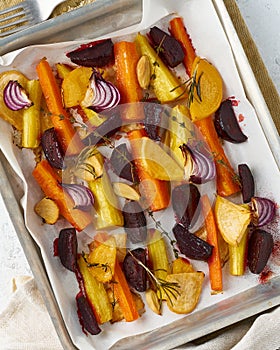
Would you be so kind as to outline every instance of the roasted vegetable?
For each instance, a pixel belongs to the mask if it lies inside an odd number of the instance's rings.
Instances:
[[[122,267],[126,278],[130,286],[139,292],[144,292],[147,287],[147,274],[145,269],[140,265],[138,261],[139,261],[146,266],[147,264],[146,252],[144,248],[137,248],[127,253],[124,259]]]
[[[218,134],[221,138],[232,143],[240,143],[245,142],[248,138],[242,131],[236,117],[235,113],[233,109],[231,100],[228,99],[223,101],[218,109],[215,114],[215,127]]]
[[[184,56],[184,52],[180,43],[172,36],[162,30],[156,26],[155,26],[150,29],[149,33],[149,37],[150,37],[155,48],[160,48],[159,52],[159,56],[166,62],[169,67],[173,68],[183,62]]]
[[[145,215],[142,208],[138,202],[134,201],[129,201],[125,203],[125,204],[122,210],[124,219],[124,227],[129,239],[132,243],[145,243],[147,236],[147,223]]]
[[[57,243],[58,254],[60,258],[62,265],[71,271],[76,272],[77,266],[77,253],[78,243],[76,234],[76,230],[73,228],[65,228],[60,231]]]
[[[180,251],[183,254],[188,258],[199,260],[207,261],[207,259],[211,256],[213,248],[210,244],[189,232],[189,230],[180,224],[176,224],[172,229]]]
[[[239,164],[238,167],[238,172],[240,179],[241,187],[241,191],[244,204],[245,203],[249,203],[254,195],[255,191],[255,187],[254,178],[250,169],[248,165],[246,164]]]
[[[104,284],[100,282],[91,274],[90,270],[86,261],[87,254],[78,256],[78,270],[77,275],[81,290],[84,291],[86,297],[91,306],[97,321],[100,324],[106,323],[112,319],[112,306],[109,301]],[[97,266],[96,268],[99,269],[103,267]]]
[[[101,331],[100,327],[99,327],[94,314],[90,305],[87,299],[82,293],[78,293],[77,297],[76,295],[77,309],[79,318],[82,328],[89,332],[90,334],[95,335],[99,334]]]
[[[122,143],[120,144],[114,148],[110,158],[110,163],[112,167],[114,172],[120,177],[132,182],[137,182],[138,180],[137,174],[136,174],[134,162],[131,154],[128,150],[126,143]]]
[[[265,267],[272,252],[274,243],[271,233],[261,229],[255,229],[251,234],[248,245],[248,264],[249,268],[252,273],[257,274],[261,273]]]
[[[276,204],[271,200],[267,198],[259,197],[255,196],[251,198],[251,204],[250,202],[252,213],[252,217],[253,217],[252,221],[253,225],[257,227],[261,227],[271,222],[274,218],[276,214]]]
[[[183,62],[187,72],[189,76],[191,76],[191,72],[194,60],[195,60],[196,55],[194,47],[193,47],[191,39],[185,27],[182,17],[174,17],[170,22],[170,31],[173,37],[174,37],[179,41],[184,52],[184,58]]]
[[[166,103],[186,97],[185,90],[184,86],[182,86],[179,80],[169,69],[164,63],[159,56],[157,51],[153,49],[148,40],[144,35],[138,34],[135,40],[136,44],[142,55],[148,55],[152,69],[151,85],[156,96],[158,100],[162,103]]]
[[[194,225],[199,214],[200,210],[200,193],[196,185],[189,183],[184,183],[177,186],[172,190],[172,205],[176,220],[176,221],[180,223],[187,228],[189,228]]]
[[[63,169],[64,165],[64,153],[60,144],[59,139],[55,130],[56,129],[52,127],[44,131],[41,138],[41,143],[44,154],[46,158],[52,167],[59,169]]]
[[[102,40],[96,41],[81,45],[81,46],[73,51],[67,53],[67,57],[74,63],[81,66],[92,67],[103,67],[110,64],[114,62],[114,56],[113,43],[111,39]]]

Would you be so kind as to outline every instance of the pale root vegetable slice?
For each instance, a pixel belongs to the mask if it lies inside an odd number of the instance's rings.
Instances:
[[[24,75],[18,71],[14,70],[9,70],[11,71],[7,71],[0,74],[0,117],[5,120],[17,129],[21,131],[23,128],[23,115],[24,109],[18,110],[19,111],[14,111],[7,107],[7,106],[4,101],[3,93],[6,86],[9,82],[10,81],[16,81],[25,89],[26,89],[28,80],[28,78]]]
[[[141,137],[143,138],[138,138],[131,141],[133,149],[137,150],[136,157],[140,159],[146,172],[153,178],[160,180],[169,181],[182,181],[184,178],[184,169],[158,144],[154,141],[147,137]]]
[[[223,95],[223,82],[220,74],[216,68],[210,63],[205,59],[199,58],[201,57],[196,57],[193,63],[192,70],[192,77],[194,81],[193,85],[190,89],[189,96],[189,100],[191,117],[193,121],[197,120],[202,119],[209,116],[216,111],[219,107],[222,101]]]
[[[84,98],[88,89],[90,83],[90,79],[93,73],[93,69],[88,67],[78,67],[68,73],[63,80],[62,85],[62,92],[64,104],[66,108],[74,107],[75,106],[80,105]]]
[[[136,201],[138,201],[140,198],[140,194],[131,186],[125,183],[118,182],[114,182],[113,185],[113,189],[116,195],[121,197]]]
[[[167,298],[167,304],[169,309],[174,312],[178,314],[186,314],[192,312],[196,306],[200,298],[203,283],[204,279],[204,272],[188,272],[186,273],[171,274],[167,276],[166,281],[172,283],[177,283],[178,288],[177,289],[178,293],[173,294],[169,293],[169,298]]]
[[[216,199],[215,208],[214,210],[217,224],[220,232],[226,242],[231,245],[236,246],[239,244],[242,239],[251,220],[251,212],[249,206],[236,204],[225,198],[218,195]]]
[[[39,201],[35,206],[34,209],[37,215],[38,215],[42,218],[45,223],[50,224],[55,224],[57,221],[59,217],[59,209],[57,205],[54,200],[53,200],[49,198],[45,197]]]

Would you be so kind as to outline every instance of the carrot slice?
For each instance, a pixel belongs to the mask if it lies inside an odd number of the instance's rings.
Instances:
[[[238,182],[237,177],[228,158],[227,157],[221,144],[213,122],[212,116],[199,120],[193,122],[199,129],[208,144],[214,158],[216,169],[216,173],[217,193],[222,196],[229,196],[236,193],[240,191],[240,186]]]
[[[68,114],[63,105],[61,94],[51,67],[47,60],[43,58],[36,67],[36,68],[43,94],[44,95],[49,112],[52,114],[51,118],[56,131],[59,137],[62,146],[65,153],[66,151],[68,155],[78,154],[83,147],[83,143],[76,132],[71,122]]]
[[[37,182],[46,196],[54,200],[58,206],[61,215],[73,226],[80,232],[92,222],[92,218],[90,213],[77,209],[75,209],[73,200],[63,189],[59,183],[61,182],[61,179],[57,173],[53,169],[50,165],[47,160],[43,160],[38,163],[32,173],[34,178]]]
[[[136,320],[139,316],[135,302],[124,274],[122,270],[118,261],[116,259],[114,278],[113,276],[114,283],[112,288],[113,288],[116,299],[118,302],[121,308],[124,317],[127,322],[130,322]]]
[[[214,293],[218,293],[223,291],[222,268],[219,250],[218,241],[218,234],[219,234],[214,215],[209,198],[206,194],[201,197],[202,208],[205,222],[205,226],[207,234],[207,242],[213,246],[213,251],[211,256],[208,260],[208,264],[210,280],[211,288]]]
[[[139,150],[135,147],[133,147],[134,143],[131,143],[131,148],[135,164],[145,199],[146,203],[152,211],[156,211],[164,209],[169,206],[170,198],[170,186],[168,181],[160,180],[151,177],[144,168],[142,161],[139,154]],[[129,140],[132,140],[146,136],[147,138],[147,135],[144,129],[136,129],[128,132],[128,136]]]
[[[191,39],[184,25],[183,19],[180,17],[174,17],[170,22],[170,31],[173,36],[181,43],[185,55],[183,63],[189,76],[191,76],[191,72],[193,63],[196,57],[196,55],[194,47],[193,47]]]

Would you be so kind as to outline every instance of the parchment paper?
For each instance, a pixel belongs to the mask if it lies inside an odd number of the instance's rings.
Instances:
[[[247,100],[238,73],[230,47],[214,8],[210,0],[179,0],[175,2],[166,0],[145,0],[144,5],[144,15],[141,24],[110,35],[115,40],[126,37],[133,38],[132,32],[143,31],[154,23],[159,18],[172,14],[183,16],[185,24],[195,46],[197,54],[206,58],[215,65],[222,75],[224,82],[224,97],[233,97],[239,102],[235,109],[236,114],[244,117],[241,127],[249,139],[246,143],[235,145],[225,143],[225,150],[236,169],[238,163],[247,163],[254,174],[256,181],[256,195],[269,197],[280,204],[280,178],[279,171],[253,108]],[[102,325],[103,332],[97,336],[85,336],[81,329],[76,312],[75,297],[79,289],[74,274],[65,270],[58,259],[53,257],[53,242],[61,227],[65,227],[65,222],[61,221],[54,226],[43,225],[40,219],[34,212],[33,206],[43,195],[30,174],[35,164],[32,152],[18,149],[12,142],[11,127],[1,120],[0,135],[0,145],[1,149],[18,175],[23,179],[25,195],[22,199],[26,224],[31,234],[40,248],[47,271],[64,319],[74,344],[80,349],[108,349],[116,342],[125,337],[153,330],[186,316],[173,314],[165,307],[162,316],[154,315],[146,306],[146,313],[136,322],[129,323],[123,322],[119,323]],[[69,42],[49,45],[39,45],[21,50],[16,53],[11,53],[4,57],[5,66],[1,67],[0,71],[15,69],[22,71],[29,78],[35,78],[35,66],[43,56],[52,64],[59,62],[68,63],[65,53],[77,47],[79,43]],[[224,269],[224,294],[211,295],[206,264],[194,262],[195,268],[205,271],[206,276],[203,291],[196,312],[219,301],[241,293],[259,283],[258,276],[246,272],[245,276],[237,277],[229,277],[226,265]],[[272,257],[269,262],[270,268],[276,276],[280,272],[275,258]],[[276,223],[271,229],[275,239],[279,240],[279,224]],[[80,246],[89,240],[88,234],[79,233]],[[168,20],[161,22],[167,28]]]

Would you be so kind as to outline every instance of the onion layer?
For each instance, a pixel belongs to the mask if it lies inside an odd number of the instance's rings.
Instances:
[[[92,193],[89,188],[83,185],[79,184],[68,184],[62,183],[61,185],[74,201],[74,207],[78,209],[85,210],[90,210],[94,202],[94,198]]]
[[[185,169],[189,176],[190,181],[196,184],[200,184],[205,183],[214,179],[216,175],[216,171],[214,162],[212,158],[206,152],[202,150],[198,147],[191,147],[186,144],[179,146],[186,160]]]
[[[273,220],[276,214],[276,204],[271,200],[267,198],[259,197],[254,197],[251,200],[252,217],[253,216],[252,222],[254,226],[259,227],[263,226],[267,224]]]
[[[32,102],[28,97],[26,92],[22,86],[16,81],[10,80],[4,89],[3,94],[4,101],[7,107],[12,110],[15,111],[30,107],[33,103]]]
[[[100,75],[94,74],[90,82],[89,89],[94,93],[87,93],[86,96],[93,96],[93,98],[89,101],[84,100],[83,103],[86,107],[91,108],[97,112],[101,112],[105,110],[109,110],[113,108],[119,104],[120,100],[120,94],[116,86],[110,82],[103,79]]]

